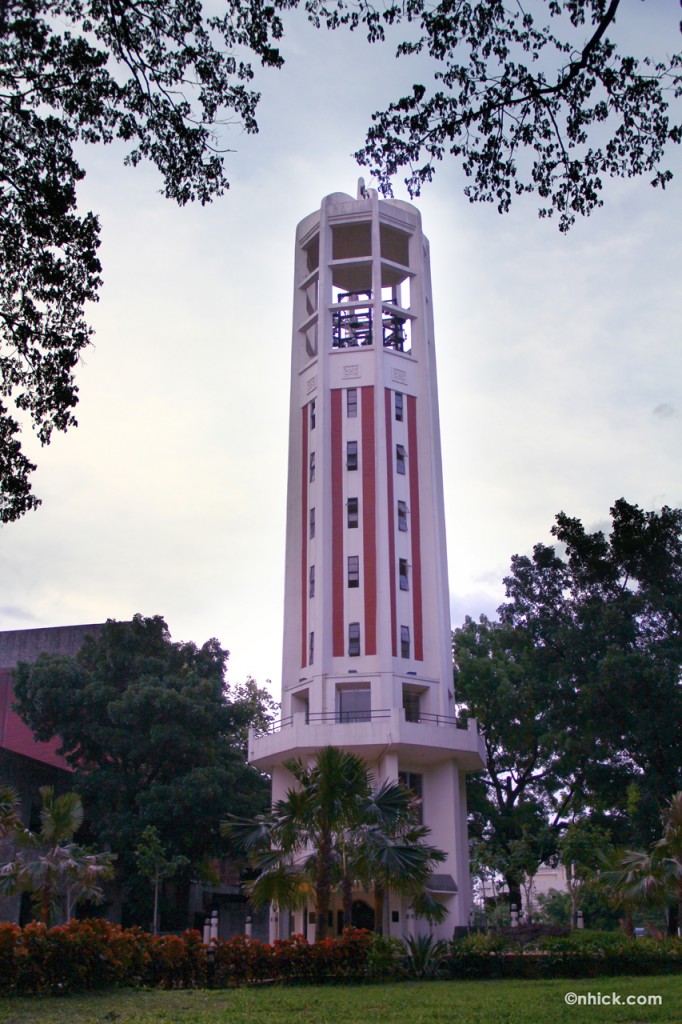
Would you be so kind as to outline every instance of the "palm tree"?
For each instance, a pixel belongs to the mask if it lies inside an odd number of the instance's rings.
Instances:
[[[612,903],[623,908],[626,914],[625,925],[627,933],[632,934],[632,916],[635,909],[641,906],[669,907],[669,931],[674,934],[682,913],[682,790],[674,795],[669,804],[662,813],[663,835],[649,851],[618,851],[608,860],[602,857],[604,868],[597,877],[597,884],[606,891]]]
[[[413,796],[397,782],[386,783],[373,793],[371,773],[362,758],[334,747],[326,747],[317,752],[312,767],[306,768],[298,758],[284,763],[299,785],[274,805],[272,813],[249,820],[232,820],[221,824],[221,833],[229,838],[234,849],[246,854],[259,875],[249,888],[250,897],[256,905],[270,901],[280,908],[298,909],[313,894],[316,910],[316,941],[327,937],[328,917],[333,887],[341,885],[345,922],[350,923],[354,882],[375,888],[375,920],[381,924],[385,891],[392,888],[418,898],[423,892],[432,867],[446,856],[424,842],[429,830],[415,822]]]
[[[447,913],[443,905],[427,897],[426,887],[434,867],[446,859],[445,853],[426,842],[431,830],[418,822],[418,812],[414,795],[398,782],[388,781],[367,797],[360,808],[359,821],[351,831],[352,854],[350,859],[351,871],[366,888],[373,888],[375,907],[375,927],[381,933],[383,929],[384,908],[387,892],[393,891],[410,899],[419,914],[432,921],[442,921]],[[350,920],[350,904],[344,904],[344,921]]]
[[[634,932],[633,912],[642,907],[665,906],[668,900],[667,882],[659,861],[646,852],[617,849],[601,856],[602,868],[593,880],[596,888],[603,891],[610,904],[616,908],[622,909],[624,914],[624,932],[632,938]]]
[[[669,930],[673,932],[679,931],[680,922],[682,922],[682,790],[673,796],[668,806],[662,814],[663,828],[663,836],[654,846],[654,854],[661,858],[669,881],[670,893],[673,904],[671,908],[672,913],[669,917]]]
[[[21,827],[21,820],[19,814],[19,797],[17,791],[12,787],[6,784],[0,784],[0,839],[4,839]]]
[[[72,841],[83,820],[83,809],[80,797],[74,791],[55,797],[53,787],[45,786],[40,789],[42,801],[40,832],[34,833],[27,829],[16,829],[18,850],[14,860],[0,868],[0,892],[7,895],[25,891],[32,893],[34,906],[42,923],[48,925],[65,896],[67,914],[71,912],[74,903],[87,899],[100,903],[104,897],[99,883],[113,876],[113,854],[92,854]]]
[[[311,767],[305,767],[300,759],[289,759],[284,765],[298,783],[298,788],[289,789],[284,799],[277,802],[269,816],[262,815],[254,820],[222,822],[221,831],[240,852],[251,853],[252,864],[260,875],[250,887],[250,897],[256,906],[272,900],[279,907],[297,908],[305,901],[306,890],[312,885],[316,910],[316,941],[325,938],[328,930],[328,915],[341,835],[356,818],[358,803],[370,793],[370,775],[361,758],[335,747],[327,747],[318,751]]]

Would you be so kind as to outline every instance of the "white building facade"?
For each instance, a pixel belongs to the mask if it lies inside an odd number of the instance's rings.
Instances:
[[[473,719],[466,728],[457,728],[452,676],[451,634],[429,254],[418,211],[408,203],[380,198],[360,182],[357,199],[339,192],[324,198],[320,210],[299,223],[296,240],[289,447],[284,630],[281,722],[271,734],[250,737],[250,762],[273,775],[273,801],[283,797],[293,780],[281,763],[294,755],[309,760],[321,747],[332,744],[357,753],[371,766],[377,783],[398,778],[417,793],[432,843],[447,852],[447,860],[432,877],[431,892],[449,908],[448,920],[435,933],[446,938],[468,921],[471,901],[466,818],[465,773],[484,768],[483,746]],[[397,936],[428,930],[394,894],[388,901],[382,931]],[[295,932],[312,935],[312,907],[293,916],[272,914],[271,938]],[[372,895],[358,892],[358,906],[371,912]],[[335,911],[334,932],[341,923]]]

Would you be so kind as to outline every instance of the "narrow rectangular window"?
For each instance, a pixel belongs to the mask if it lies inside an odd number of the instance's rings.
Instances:
[[[405,465],[406,455],[405,447],[401,444],[396,444],[396,469],[398,474],[405,475],[406,471]]]
[[[395,417],[396,421],[403,421],[403,394],[395,391]]]
[[[420,722],[420,694],[416,692],[407,690],[403,690],[403,705],[406,721],[411,722]]]
[[[312,540],[315,536],[315,509],[313,506],[310,510],[310,537]]]
[[[349,656],[360,656],[360,622],[351,622],[349,625],[349,651],[348,649]]]
[[[315,479],[315,452],[311,450],[310,455],[309,478],[311,484]]]
[[[398,502],[398,529],[402,532],[407,532],[408,528],[407,519],[407,502],[400,500]]]
[[[403,787],[412,791],[419,824],[423,824],[423,776],[417,773],[406,771],[399,771],[398,776],[399,782]]]
[[[312,400],[310,404],[310,422],[311,430],[315,428],[316,424],[316,401]]]
[[[309,637],[309,657],[308,661],[309,665],[312,665],[314,661],[314,632],[311,631]]]
[[[359,503],[358,498],[349,498],[347,504],[347,525],[349,529],[358,528],[359,516]]]
[[[309,596],[310,598],[314,597],[315,593],[315,566],[311,564],[309,572]]]
[[[347,418],[357,418],[357,388],[350,388],[346,390],[347,414]]]
[[[405,591],[409,590],[408,569],[408,564],[407,559],[400,558],[399,561],[399,585],[401,590]]]
[[[355,555],[353,556],[348,556],[348,588],[359,588],[359,556]]]
[[[401,658],[410,658],[410,631],[408,626],[401,625]]]
[[[358,470],[358,441],[347,441],[347,461],[346,465],[348,470]]]

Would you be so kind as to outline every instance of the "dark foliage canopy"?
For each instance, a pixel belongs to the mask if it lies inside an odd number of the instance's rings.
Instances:
[[[536,544],[532,556],[515,555],[505,584],[509,600],[500,607],[498,622],[468,620],[453,636],[457,697],[484,730],[489,773],[474,783],[472,793],[476,832],[499,846],[500,857],[510,864],[516,843],[530,844],[539,860],[551,852],[559,828],[575,813],[591,813],[598,822],[606,816],[618,841],[639,844],[647,839],[647,828],[655,830],[661,806],[682,786],[682,741],[679,730],[682,707],[682,510],[667,508],[648,513],[622,499],[611,508],[611,533],[587,532],[579,520],[560,513],[552,532],[564,549]]]
[[[307,6],[330,27],[366,25],[370,40],[382,40],[398,24],[407,38],[397,46],[397,57],[427,56],[434,71],[432,85],[414,84],[411,92],[374,115],[364,147],[355,154],[360,163],[371,168],[383,191],[390,194],[392,177],[406,169],[408,192],[415,197],[434,174],[438,161],[454,157],[471,181],[464,191],[471,201],[496,202],[499,212],[507,212],[515,195],[538,192],[541,217],[557,216],[561,231],[568,230],[578,214],[587,215],[602,204],[604,178],[650,175],[653,184],[664,188],[673,174],[661,166],[668,144],[682,141],[682,125],[671,117],[670,104],[682,96],[682,54],[639,57],[617,50],[617,16],[629,6],[625,0],[532,0],[524,5],[497,0],[410,0],[406,4],[312,0]],[[677,18],[670,10],[670,33],[677,33]]]
[[[138,873],[134,852],[146,827],[154,825],[168,855],[186,857],[193,867],[220,851],[219,820],[228,814],[251,815],[263,810],[269,798],[269,781],[245,763],[248,725],[264,725],[271,698],[252,682],[232,690],[224,684],[227,653],[214,638],[199,648],[191,643],[172,643],[163,618],[137,616],[130,622],[108,621],[100,637],[89,638],[75,658],[42,655],[34,665],[21,664],[15,674],[16,709],[40,740],[61,736],[62,750],[75,771],[73,787],[82,795],[94,840],[118,853],[120,871],[128,882]]]
[[[31,421],[42,444],[48,444],[53,431],[73,426],[77,392],[73,371],[92,334],[85,317],[85,304],[96,300],[100,283],[98,218],[77,209],[77,185],[85,174],[74,153],[78,143],[102,144],[118,139],[129,147],[126,163],[134,165],[147,158],[160,169],[164,194],[182,204],[196,200],[204,204],[228,188],[216,131],[222,123],[237,122],[248,132],[255,132],[258,95],[249,85],[254,72],[237,54],[249,50],[263,64],[277,66],[282,61],[271,42],[282,32],[278,17],[259,0],[229,3],[222,14],[207,15],[195,0],[138,0],[134,3],[94,0],[2,0],[0,7],[0,403],[0,522],[10,522],[38,504],[28,479],[35,466],[20,449],[21,419]]]

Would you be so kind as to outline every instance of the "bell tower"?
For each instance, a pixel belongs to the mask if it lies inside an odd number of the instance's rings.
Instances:
[[[323,746],[335,745],[359,754],[371,767],[377,780],[399,779],[416,791],[433,842],[449,856],[431,882],[430,892],[447,906],[450,915],[437,932],[450,938],[454,926],[467,924],[471,903],[464,776],[484,767],[483,746],[473,719],[462,729],[456,723],[451,652],[451,632],[429,252],[418,211],[411,204],[380,198],[360,180],[357,198],[335,192],[297,226],[291,376],[281,722],[268,735],[250,736],[249,761],[272,774],[274,801],[284,795],[292,780],[281,764],[290,756],[310,757]],[[384,934],[402,936],[421,927],[395,896],[383,924]],[[308,934],[307,919],[293,922],[295,930]],[[282,935],[289,932],[279,920],[272,927]]]

